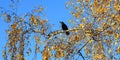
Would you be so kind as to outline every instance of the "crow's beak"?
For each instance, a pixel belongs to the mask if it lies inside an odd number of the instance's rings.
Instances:
[[[64,22],[60,21],[61,24]]]
[[[62,21],[61,21],[58,23],[62,23]]]

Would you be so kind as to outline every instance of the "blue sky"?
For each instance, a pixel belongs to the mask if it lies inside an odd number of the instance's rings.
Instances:
[[[17,4],[14,5],[17,7],[17,11],[16,11],[18,15],[21,15],[27,12],[30,12],[33,8],[35,5],[37,7],[39,5],[44,6],[42,7],[46,9],[42,12],[45,14],[46,14],[46,18],[48,18],[49,22],[50,23],[54,25],[55,26],[51,28],[54,29],[61,29],[60,26],[59,20],[60,21],[65,21],[63,22],[67,23],[67,21],[70,17],[70,15],[68,11],[65,6],[66,0],[20,0],[21,2]],[[3,18],[0,18],[0,27],[1,25],[0,30],[0,35],[1,33],[0,38],[1,43],[0,46],[0,60],[3,59],[2,56],[2,49],[3,49],[7,39],[7,35],[5,31],[8,27],[8,24],[4,22]],[[10,2],[10,0],[0,0],[0,7],[2,7],[7,10],[10,10],[9,6]]]

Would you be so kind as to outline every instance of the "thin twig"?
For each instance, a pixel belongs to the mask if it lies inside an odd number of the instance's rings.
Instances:
[[[87,44],[89,41],[89,39],[86,44],[79,49],[78,52],[82,50],[82,48],[84,48]]]
[[[82,54],[83,53],[79,52],[81,57],[84,59],[82,60],[86,60],[85,59]]]
[[[83,49],[81,48],[84,48],[90,40],[88,40],[87,43],[78,50],[78,53],[80,53],[80,56],[84,59],[82,60],[86,60],[85,59],[80,51]]]

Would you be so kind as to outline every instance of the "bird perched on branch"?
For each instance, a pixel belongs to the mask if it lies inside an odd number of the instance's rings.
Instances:
[[[64,22],[60,21],[60,22],[62,26],[62,30],[68,30],[68,28],[66,24]],[[66,31],[66,35],[69,35],[70,34],[69,31]]]

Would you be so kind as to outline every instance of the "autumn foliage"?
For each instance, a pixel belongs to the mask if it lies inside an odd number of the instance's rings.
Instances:
[[[54,60],[64,58],[62,59],[68,60],[72,60],[81,59],[81,58],[85,60],[89,59],[92,60],[107,60],[120,59],[120,1],[118,0],[73,0],[68,0],[66,3],[66,10],[67,8],[72,16],[69,20],[68,18],[68,25],[72,25],[71,26],[68,31],[70,32],[70,35],[67,36],[65,33],[66,31],[61,30],[53,31],[51,29],[51,25],[53,25],[49,23],[49,17],[48,19],[41,17],[43,16],[41,12],[45,9],[40,6],[37,7],[39,8],[33,9],[35,11],[31,13],[23,14],[22,16],[18,16],[14,13],[16,12],[11,12],[11,14],[3,13],[3,17],[7,18],[6,19],[5,21],[8,23],[12,23],[10,24],[9,25],[9,29],[6,30],[8,36],[8,40],[3,51],[3,56],[5,60],[7,59],[16,60],[27,60],[25,56],[25,55],[30,56],[28,55],[34,54],[34,57],[32,58],[36,58],[39,57],[38,53],[42,54],[42,58],[39,59],[48,60],[53,58]],[[5,12],[7,12],[6,9]],[[33,46],[35,47],[30,47]]]

